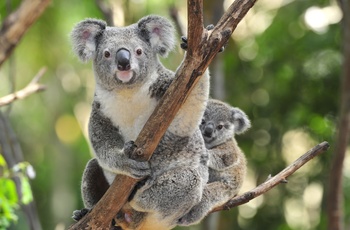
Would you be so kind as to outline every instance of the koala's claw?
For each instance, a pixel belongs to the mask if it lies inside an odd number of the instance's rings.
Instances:
[[[149,89],[152,98],[153,97],[157,99],[157,100],[161,99],[169,87],[173,80],[172,78],[165,78],[161,77],[163,78],[158,78],[155,83],[151,85]]]
[[[130,159],[129,159],[124,166],[124,171],[132,177],[137,179],[141,179],[146,177],[150,175],[151,174],[151,170],[149,162],[141,162]]]
[[[186,36],[181,36],[181,41],[182,41],[180,45],[181,48],[185,50],[187,50],[188,46],[188,41]]]
[[[134,141],[129,141],[125,143],[124,146],[124,154],[128,157],[132,159],[133,159],[134,155],[134,153],[137,147]]]
[[[86,208],[82,208],[84,209],[78,210],[73,211],[72,219],[76,221],[77,222],[85,216],[90,210]]]
[[[150,175],[151,171],[149,162],[146,162],[136,161],[137,157],[138,157],[136,152],[137,146],[134,141],[129,141],[124,144],[124,153],[127,158],[125,163],[122,167],[123,170],[129,175],[134,178],[139,179],[143,178]]]
[[[206,28],[208,30],[213,30],[215,26],[213,24],[209,24]]]
[[[188,48],[188,40],[186,36],[181,36],[181,40],[182,42],[180,43],[180,47],[185,50],[189,49]],[[206,28],[207,30],[211,30],[214,29],[214,25],[210,24],[212,25],[208,25]],[[220,48],[219,52],[223,52],[225,48],[225,44],[224,46]]]
[[[135,169],[137,168],[134,169],[131,169],[131,173],[130,171],[132,177],[137,179],[141,179],[146,177],[150,175],[151,173],[151,171],[150,166],[148,162],[138,162],[138,166],[140,166],[140,165],[145,168],[141,169],[139,168]]]
[[[195,224],[201,220],[200,216],[196,215],[199,213],[197,213],[193,210],[191,211],[184,216],[179,219],[177,225],[182,226],[187,226]]]

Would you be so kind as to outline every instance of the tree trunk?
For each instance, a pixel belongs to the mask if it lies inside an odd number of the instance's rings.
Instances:
[[[212,98],[220,100],[224,100],[225,96],[224,78],[223,55],[219,54],[213,61],[210,66],[211,79],[211,94]],[[204,17],[205,25],[217,23],[224,12],[223,3],[224,5],[224,0],[219,0],[215,1],[208,1],[204,2]],[[220,212],[215,212],[205,218],[202,224],[204,230],[215,230],[219,228],[219,224]]]
[[[341,80],[341,89],[340,107],[338,129],[337,136],[332,163],[332,166],[329,178],[329,189],[327,201],[328,229],[331,230],[340,230],[344,229],[343,212],[343,193],[342,174],[346,148],[349,142],[350,120],[350,42],[350,4],[348,0],[340,0],[340,4],[343,11],[343,54],[344,58],[343,63],[343,68]]]

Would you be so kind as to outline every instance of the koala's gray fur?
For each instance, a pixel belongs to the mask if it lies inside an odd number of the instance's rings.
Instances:
[[[156,106],[163,93],[159,91],[174,78],[174,73],[163,66],[158,59],[157,54],[164,56],[174,47],[174,29],[172,25],[167,19],[157,16],[148,16],[141,19],[136,23],[126,27],[108,27],[104,21],[93,19],[87,19],[77,24],[71,34],[73,49],[79,58],[83,61],[93,60],[93,65],[96,84],[95,93],[89,125],[89,136],[96,158],[88,162],[82,180],[82,196],[86,210],[94,206],[106,189],[104,184],[100,189],[96,181],[102,178],[110,184],[113,180],[116,174],[123,174],[136,178],[148,177],[142,186],[138,189],[128,204],[136,213],[129,221],[132,229],[169,229],[176,225],[177,221],[195,205],[201,200],[203,188],[207,181],[201,170],[201,155],[206,154],[205,144],[199,129],[199,125],[207,103],[209,91],[209,75],[206,71],[181,108],[154,152],[149,162],[138,162],[129,157],[135,146],[133,142],[136,138]],[[75,211],[72,218],[79,219],[85,213]],[[158,223],[157,227],[146,225],[149,223]]]
[[[246,114],[238,108],[234,108],[227,104],[220,101],[211,99],[208,102],[200,127],[209,155],[209,160],[208,164],[209,172],[209,180],[204,189],[202,199],[199,204],[193,207],[190,212],[180,219],[179,225],[191,225],[200,222],[212,209],[225,203],[230,199],[237,195],[243,183],[246,172],[246,160],[244,154],[238,146],[233,134],[240,134],[250,128],[250,122]]]

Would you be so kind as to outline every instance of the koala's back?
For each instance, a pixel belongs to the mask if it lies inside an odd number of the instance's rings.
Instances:
[[[243,183],[246,173],[247,162],[244,154],[238,146],[237,141],[233,138],[218,146],[214,147],[216,151],[223,153],[228,153],[222,155],[222,160],[226,162],[224,164],[231,165],[222,170],[213,169],[209,167],[209,178],[208,183],[219,181],[223,182],[225,184],[230,188],[233,195],[237,194]]]

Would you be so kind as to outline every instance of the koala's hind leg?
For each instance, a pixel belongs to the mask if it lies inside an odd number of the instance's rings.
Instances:
[[[99,165],[95,157],[88,162],[83,174],[81,189],[82,195],[83,200],[85,208],[81,210],[77,210],[73,212],[73,219],[77,221],[87,214],[90,209],[100,200],[109,187],[109,185],[105,177],[102,169]]]
[[[136,210],[140,212],[155,212],[159,213],[166,219],[172,219],[175,221],[186,213],[196,204],[200,201],[203,189],[202,187],[203,182],[199,173],[196,169],[182,168],[178,168],[169,170],[159,176],[154,181],[151,177],[148,182],[136,192],[135,197],[130,201],[130,205]]]
[[[109,185],[105,177],[102,169],[98,163],[97,159],[93,158],[88,162],[83,174],[81,189],[82,193],[83,200],[85,207],[91,209],[102,197],[109,187]]]
[[[185,215],[179,219],[178,225],[182,226],[186,226],[196,224],[200,222],[212,209],[227,202],[233,195],[231,189],[231,187],[220,181],[218,181],[206,185],[204,189],[201,201],[196,205]]]

